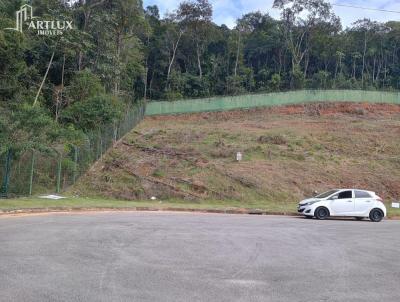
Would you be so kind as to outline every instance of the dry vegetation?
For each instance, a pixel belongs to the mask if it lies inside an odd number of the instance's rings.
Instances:
[[[207,200],[230,200],[244,204],[278,202],[291,204],[304,197],[312,195],[313,191],[321,191],[336,187],[354,187],[374,190],[388,201],[400,197],[400,105],[340,104],[323,103],[238,111],[171,116],[148,117],[110,151],[72,189],[73,193],[130,200],[147,199],[153,195],[162,200],[179,199],[195,201]],[[244,153],[243,161],[239,163],[234,160],[237,150]]]

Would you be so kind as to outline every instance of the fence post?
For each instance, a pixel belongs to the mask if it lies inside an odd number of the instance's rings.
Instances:
[[[29,195],[32,195],[33,183],[34,170],[35,158],[35,153],[33,149],[32,152],[31,163],[30,172],[29,189]]]
[[[100,132],[100,160],[103,156],[103,138]]]
[[[74,146],[74,164],[73,179],[73,183],[75,184],[77,176],[78,164],[78,147],[76,146]]]
[[[1,189],[0,190],[0,197],[5,197],[5,199],[8,195],[9,183],[11,168],[12,154],[12,150],[10,149],[12,148],[8,149],[6,159],[5,166],[5,170],[4,177]]]
[[[100,159],[102,156],[102,138],[100,130],[99,130],[97,134],[96,151],[96,160]]]
[[[116,124],[116,122],[114,122],[113,125],[113,141],[112,145],[113,145],[117,142],[118,138],[118,128]]]
[[[57,166],[57,180],[56,189],[56,193],[60,193],[61,177],[61,170],[62,158],[61,154],[59,154]]]

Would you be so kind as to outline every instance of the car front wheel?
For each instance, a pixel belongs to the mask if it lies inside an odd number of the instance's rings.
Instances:
[[[383,212],[379,209],[375,209],[371,210],[369,217],[371,221],[376,222],[380,222],[383,218],[384,216]]]
[[[328,218],[330,214],[328,209],[324,207],[320,207],[315,210],[315,217],[320,220],[322,220]]]

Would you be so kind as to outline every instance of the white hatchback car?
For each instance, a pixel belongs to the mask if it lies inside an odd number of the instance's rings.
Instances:
[[[306,199],[301,201],[298,206],[298,212],[304,215],[308,218],[316,217],[318,219],[324,219],[330,216],[341,216],[354,217],[359,220],[369,217],[371,221],[378,222],[382,220],[386,215],[386,208],[381,199],[375,192],[355,189],[336,189],[318,195],[312,198]]]

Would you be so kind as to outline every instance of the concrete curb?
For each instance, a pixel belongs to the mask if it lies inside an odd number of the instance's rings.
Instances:
[[[116,208],[98,207],[100,208],[72,207],[74,208],[66,207],[52,207],[50,208],[28,208],[20,209],[0,210],[0,216],[5,215],[31,214],[44,213],[61,213],[84,212],[97,212],[112,211],[121,212],[136,211],[173,212],[207,213],[228,214],[255,215],[270,215],[293,216],[299,216],[298,213],[292,212],[267,211],[255,209],[205,209],[185,208],[165,207],[167,208],[147,207],[138,207]]]

